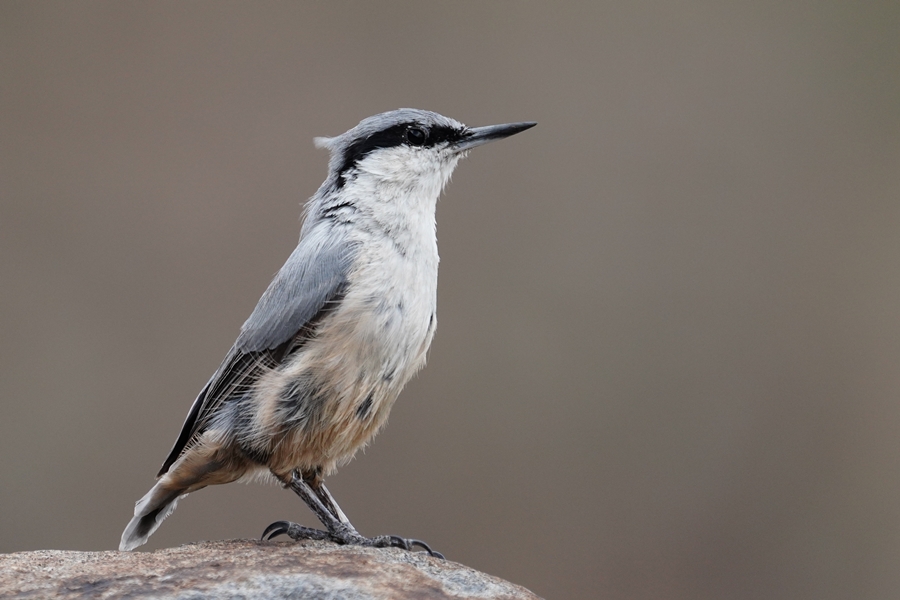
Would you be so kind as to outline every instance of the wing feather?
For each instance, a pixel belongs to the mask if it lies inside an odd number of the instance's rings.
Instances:
[[[270,284],[243,326],[235,343],[220,366],[195,400],[183,425],[181,432],[157,476],[163,475],[208,426],[223,403],[247,395],[262,373],[279,365],[288,354],[314,333],[314,326],[322,316],[333,310],[343,295],[354,248],[351,244],[338,242],[321,227],[304,237]]]

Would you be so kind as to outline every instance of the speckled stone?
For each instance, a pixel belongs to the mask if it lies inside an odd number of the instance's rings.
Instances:
[[[380,549],[337,545],[325,542],[265,542],[235,540],[193,544],[149,553],[60,551],[46,550],[0,555],[0,597],[13,599],[110,598],[152,598],[185,600],[216,599],[329,599],[356,600],[380,598],[403,599],[436,599],[455,598],[527,600],[540,599],[526,589],[455,563],[397,549]]]

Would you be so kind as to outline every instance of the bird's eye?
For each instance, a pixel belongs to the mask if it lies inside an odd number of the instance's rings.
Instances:
[[[423,129],[416,127],[409,127],[405,133],[405,140],[412,146],[422,146],[426,143],[427,135]]]

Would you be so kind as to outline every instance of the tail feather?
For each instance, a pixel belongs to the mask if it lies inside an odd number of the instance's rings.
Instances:
[[[147,494],[136,503],[133,519],[129,523],[122,534],[119,549],[123,551],[132,550],[144,544],[160,525],[175,509],[178,500],[188,494],[210,485],[228,483],[236,480],[243,476],[247,468],[246,463],[231,461],[223,461],[220,457],[220,447],[213,443],[198,444],[178,459],[150,490]]]
[[[179,498],[187,495],[187,490],[181,488],[173,489],[165,476],[142,498],[136,503],[134,516],[125,529],[122,535],[119,547],[120,551],[130,551],[146,543],[148,539],[156,530],[165,518],[169,516],[175,509]]]

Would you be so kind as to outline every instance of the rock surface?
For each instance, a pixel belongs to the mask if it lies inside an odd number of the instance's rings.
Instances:
[[[0,597],[22,599],[102,598],[231,599],[335,599],[358,600],[373,598],[418,599],[470,598],[481,599],[539,600],[537,596],[523,588],[456,563],[397,549],[378,549],[336,545],[325,542],[265,542],[235,540],[194,544],[149,553],[93,552],[46,550],[0,555]]]

